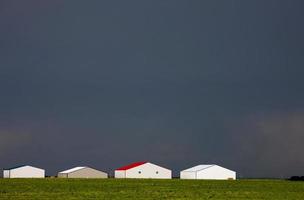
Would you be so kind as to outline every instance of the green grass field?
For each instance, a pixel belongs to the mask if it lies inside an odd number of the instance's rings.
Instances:
[[[294,182],[282,180],[248,180],[226,181],[210,181],[180,180],[176,179],[172,180],[122,180],[114,179],[90,180],[52,179],[0,179],[0,199],[24,200],[28,199],[32,200],[36,199],[43,200],[48,199],[53,200],[60,199],[64,200],[109,199],[195,199],[270,199],[275,200],[282,199],[304,199],[304,182]]]

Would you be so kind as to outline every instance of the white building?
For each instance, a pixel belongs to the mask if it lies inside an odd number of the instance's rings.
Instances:
[[[148,162],[138,162],[125,166],[121,167],[115,170],[115,178],[143,178],[162,179],[171,179],[172,177],[172,171],[168,169],[162,167]]]
[[[88,167],[75,167],[58,173],[58,178],[108,178],[108,174],[104,172]]]
[[[180,178],[183,179],[200,179],[219,180],[235,180],[236,178],[236,172],[222,167],[217,165],[200,165],[181,171],[180,174]]]
[[[3,172],[3,178],[44,178],[45,176],[45,170],[38,168],[26,165],[22,165],[24,166],[13,167],[15,168],[4,169]]]

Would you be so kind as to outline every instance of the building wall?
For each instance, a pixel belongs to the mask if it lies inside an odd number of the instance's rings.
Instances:
[[[236,178],[236,172],[229,170],[219,166],[214,166],[209,168],[208,168],[204,170],[198,171],[197,174],[197,179],[205,179],[220,180],[224,180],[231,179],[235,180]]]
[[[3,173],[3,178],[9,178],[9,174],[11,172],[8,170],[4,170]]]
[[[45,176],[45,170],[29,166],[24,166],[19,168],[8,170],[9,172],[9,178],[44,178]],[[7,171],[6,173],[8,173]]]
[[[170,179],[172,178],[172,174],[171,170],[155,165],[151,163],[145,163],[145,164],[126,170],[126,178],[145,178],[164,179]]]
[[[68,174],[67,178],[108,178],[108,174],[91,168],[86,168],[82,169],[72,172]]]
[[[124,170],[115,170],[115,173],[114,177],[117,178],[126,178],[126,171]]]
[[[57,177],[60,178],[67,178],[67,175],[69,174],[65,173],[58,173]]]
[[[193,172],[181,171],[180,174],[180,179],[196,179],[196,172],[195,171]]]

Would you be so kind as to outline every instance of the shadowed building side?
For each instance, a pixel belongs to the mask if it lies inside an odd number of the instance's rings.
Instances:
[[[58,174],[58,178],[108,178],[108,174],[104,172],[88,167],[76,167],[74,168],[60,172]]]

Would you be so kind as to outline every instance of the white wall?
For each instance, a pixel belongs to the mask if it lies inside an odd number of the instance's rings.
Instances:
[[[3,178],[9,178],[9,170],[4,170],[3,173]]]
[[[236,179],[236,172],[232,171],[222,167],[216,165],[214,166],[213,166],[204,170],[198,171],[196,175],[197,175],[197,179],[206,179],[219,180]]]
[[[126,170],[126,178],[145,178],[164,179],[170,179],[172,178],[172,174],[171,170],[161,167],[151,163],[145,163],[145,164]]]
[[[182,171],[180,173],[180,179],[196,179],[196,172],[192,172]]]
[[[44,178],[45,176],[45,170],[29,166],[25,166],[18,168],[9,170],[9,178]]]
[[[124,170],[115,170],[115,173],[114,177],[117,178],[126,178],[126,171]]]

